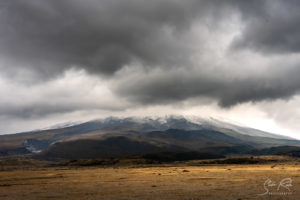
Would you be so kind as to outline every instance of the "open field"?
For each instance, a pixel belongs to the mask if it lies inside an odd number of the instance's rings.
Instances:
[[[109,167],[105,168],[93,167],[62,167],[36,168],[20,170],[4,171],[0,171],[0,200],[17,199],[126,199],[223,199],[300,199],[300,165],[296,164],[278,164],[240,165],[213,165],[193,166],[181,164],[172,166],[124,167]],[[266,185],[270,192],[275,192],[280,181],[285,178],[292,178],[292,186],[288,186],[284,184],[279,188],[279,192],[285,192],[285,194],[277,194],[260,196],[258,195],[266,192],[263,186],[268,178],[277,186]],[[287,194],[289,188],[291,192]]]

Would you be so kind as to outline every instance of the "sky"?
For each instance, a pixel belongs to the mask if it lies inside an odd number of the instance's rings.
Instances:
[[[112,116],[152,116],[183,115],[220,118],[263,130],[290,136],[300,139],[300,1],[294,0],[223,0],[112,0],[13,0],[1,0],[0,8],[0,135],[49,127],[56,124],[85,121]]]

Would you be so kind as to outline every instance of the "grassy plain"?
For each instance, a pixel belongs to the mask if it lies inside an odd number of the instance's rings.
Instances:
[[[296,163],[259,164],[227,165],[204,165],[194,166],[195,162],[187,164],[185,163],[150,166],[122,166],[100,167],[61,167],[33,168],[6,170],[0,171],[0,200],[20,199],[21,200],[34,199],[131,199],[168,199],[172,200],[181,199],[187,200],[204,199],[233,199],[237,200],[246,199],[300,199],[300,164]],[[277,193],[277,186],[283,178],[291,178],[293,185],[287,188],[281,187]],[[274,182],[275,186],[267,185],[267,189],[274,195],[267,194],[262,196],[258,195],[266,192],[263,186],[267,178]]]

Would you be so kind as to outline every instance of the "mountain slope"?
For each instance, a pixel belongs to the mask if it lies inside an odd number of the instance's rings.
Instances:
[[[164,118],[107,118],[103,120],[97,120],[62,128],[30,132],[10,135],[0,136],[0,155],[7,155],[27,153],[39,153],[44,156],[68,158],[81,157],[86,158],[90,157],[117,156],[121,156],[150,153],[162,151],[202,151],[206,149],[214,150],[223,153],[246,153],[253,152],[260,149],[279,146],[300,146],[300,141],[268,133],[256,131],[253,132],[254,129],[214,121],[192,120],[181,117],[168,117]],[[135,147],[138,151],[134,151]]]
[[[166,151],[186,151],[186,149],[172,145],[161,147],[157,146],[144,142],[140,142],[131,140],[125,137],[113,137],[103,140],[80,140],[65,142],[57,143],[53,145],[38,155],[38,157],[45,158],[63,158],[67,159],[90,158],[99,158],[116,157],[120,157],[136,155],[142,155],[150,153]]]

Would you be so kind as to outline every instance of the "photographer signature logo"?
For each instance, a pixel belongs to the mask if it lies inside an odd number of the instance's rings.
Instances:
[[[278,184],[270,179],[267,179],[264,183],[263,187],[264,187],[265,192],[261,194],[257,194],[261,196],[268,195],[290,195],[292,194],[291,187],[293,186],[292,183],[292,179],[290,178],[283,178]]]

